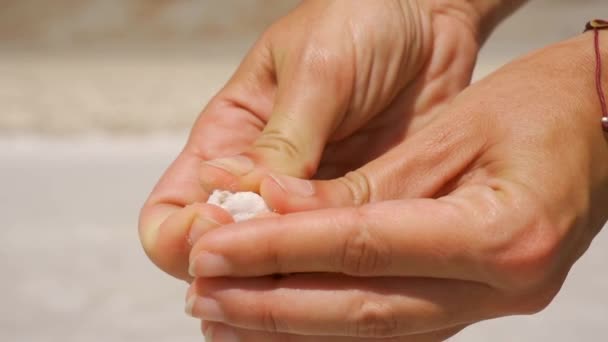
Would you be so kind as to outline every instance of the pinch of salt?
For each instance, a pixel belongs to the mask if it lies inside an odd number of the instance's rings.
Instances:
[[[255,193],[251,192],[239,192],[233,193],[229,191],[215,190],[210,196],[207,203],[216,205],[224,209],[230,213],[235,221],[237,222],[249,219],[261,213],[271,212],[262,197]]]

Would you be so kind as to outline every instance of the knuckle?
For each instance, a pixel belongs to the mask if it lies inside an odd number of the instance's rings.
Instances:
[[[275,308],[272,304],[270,304],[265,306],[262,312],[262,327],[265,331],[273,333],[288,331],[288,327],[284,320],[281,319]]]
[[[358,309],[355,310],[353,315],[350,334],[353,336],[364,338],[384,338],[393,337],[398,335],[399,323],[393,309],[388,305],[368,300],[364,300]]]
[[[309,75],[316,79],[325,79],[330,80],[342,69],[343,62],[329,49],[321,47],[314,43],[310,43],[303,51],[300,57],[301,59],[300,63],[303,71],[305,70]]]
[[[354,217],[357,223],[351,226],[354,228],[348,228],[343,244],[339,268],[346,274],[359,275],[378,275],[390,265],[391,259],[390,250],[382,240],[374,233],[374,229],[366,223],[368,220],[360,207],[351,209],[356,213]]]
[[[357,206],[370,202],[371,183],[369,178],[364,172],[357,170],[351,171],[342,177],[338,179],[348,190],[353,201],[353,205]]]
[[[491,252],[491,256],[485,259],[490,261],[488,266],[497,286],[510,293],[520,294],[535,293],[551,288],[556,275],[560,275],[560,253],[563,239],[558,226],[550,221],[544,211],[539,207],[528,206],[528,209],[514,210],[514,214],[501,224],[496,224],[495,229],[491,229],[494,233],[491,239],[489,252]],[[499,235],[496,231],[500,226],[505,231]],[[505,230],[504,222],[510,222],[511,226]]]
[[[513,301],[519,304],[512,312],[515,314],[535,314],[545,309],[553,300],[559,291],[560,290],[562,281],[559,281],[547,286],[542,289],[534,292],[529,293],[524,296],[521,296],[518,301]]]
[[[271,266],[271,268],[275,273],[282,274],[287,273],[286,269],[289,268],[281,250],[281,246],[285,244],[281,242],[288,240],[290,236],[289,234],[289,230],[281,229],[273,232],[274,238],[274,243],[268,243],[264,246],[260,248],[264,248],[267,254],[267,259]],[[288,225],[288,222],[285,222],[285,216],[280,216],[276,218],[277,220],[277,226],[284,227]]]
[[[309,148],[310,144],[306,143],[306,137],[296,130],[283,128],[298,126],[288,122],[294,121],[287,115],[282,115],[280,118],[283,122],[276,127],[267,127],[260,138],[255,141],[253,148],[263,153],[266,162],[271,163],[276,172],[282,172],[297,177],[308,178],[312,176],[316,167],[314,160],[310,158],[314,151]],[[286,164],[285,160],[289,160]]]
[[[524,315],[535,314],[547,308],[559,292],[567,274],[566,272],[554,276],[550,281],[543,282],[543,285],[532,289],[527,289],[524,291],[512,292],[508,293],[508,292],[503,293],[503,309],[502,307],[503,314],[516,315]]]
[[[292,137],[287,136],[285,131],[278,128],[266,128],[264,131],[262,136],[253,144],[255,148],[271,150],[292,160],[296,160],[301,156],[302,152]],[[289,120],[286,116],[282,120]]]
[[[527,314],[539,312],[549,305],[559,290],[567,274],[569,267],[563,263],[564,259],[565,244],[569,223],[555,221],[538,199],[529,193],[523,192],[504,197],[498,201],[495,194],[483,197],[483,203],[473,214],[483,219],[478,226],[482,229],[478,233],[479,239],[476,243],[481,247],[474,255],[477,265],[483,274],[483,281],[500,293],[500,311],[506,314]],[[496,311],[496,302],[491,310]],[[509,199],[505,203],[504,198]]]
[[[317,42],[312,41],[303,47],[297,58],[295,64],[298,68],[294,75],[295,81],[304,84],[313,83],[321,83],[323,88],[327,90],[337,98],[339,102],[344,104],[350,96],[351,90],[353,86],[354,76],[353,67],[352,63],[345,62],[345,57],[342,55],[337,55],[333,49],[322,46]]]
[[[532,290],[541,287],[545,287],[554,274],[558,258],[558,244],[557,239],[553,234],[552,229],[547,229],[534,225],[530,227],[530,236],[521,239],[513,248],[510,257],[507,259],[508,265],[506,273],[509,277],[510,282],[517,288]]]

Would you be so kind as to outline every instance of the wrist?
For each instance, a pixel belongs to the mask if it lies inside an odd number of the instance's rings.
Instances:
[[[599,86],[605,90],[608,85],[608,74],[602,71],[608,69],[608,45],[603,43],[607,41],[608,35],[608,31],[599,31],[597,54],[595,49],[594,32],[589,31],[565,42],[572,54],[573,62],[580,65],[580,69],[581,77],[584,81],[584,87],[586,103],[589,107],[587,111],[589,116],[589,123],[594,127],[601,124],[601,120],[604,113],[600,99]]]
[[[608,191],[606,187],[608,176],[608,141],[601,125],[602,109],[596,87],[596,61],[593,32],[588,32],[541,50],[542,53],[547,55],[546,62],[538,67],[539,71],[546,67],[547,79],[547,90],[561,88],[561,93],[555,95],[566,110],[557,119],[568,125],[572,132],[576,132],[579,140],[584,143],[594,166],[589,168],[592,184],[603,184],[604,191]],[[608,44],[601,43],[608,41],[608,31],[600,32],[600,51],[602,66],[604,70],[608,67]],[[602,72],[600,80],[604,87],[608,84],[608,73]]]

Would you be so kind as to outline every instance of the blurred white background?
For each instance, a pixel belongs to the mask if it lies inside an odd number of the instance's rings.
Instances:
[[[266,25],[293,6],[296,1],[116,0],[0,0],[0,216],[2,220],[0,258],[0,341],[201,341],[197,322],[183,314],[183,296],[187,286],[157,271],[142,253],[136,234],[138,210],[158,177],[179,151],[193,120],[212,94],[221,87],[249,46]],[[561,293],[547,310],[533,317],[515,317],[478,324],[455,337],[453,341],[608,341],[608,272],[608,234],[604,231],[574,268]],[[587,20],[596,16],[608,16],[608,1],[535,0],[503,24],[482,51],[476,75],[477,79],[514,57],[538,47],[578,34]]]

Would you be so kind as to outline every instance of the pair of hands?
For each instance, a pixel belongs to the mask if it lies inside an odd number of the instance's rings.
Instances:
[[[573,262],[584,252],[607,218],[604,206],[608,201],[608,146],[599,124],[599,107],[594,96],[592,38],[587,34],[517,60],[467,89],[481,36],[475,29],[482,24],[473,7],[457,1],[358,1],[307,1],[269,29],[256,44],[223,90],[210,102],[195,125],[187,145],[156,186],[141,212],[140,233],[145,251],[160,268],[192,283],[187,296],[189,313],[204,320],[203,330],[212,340],[223,341],[236,337],[242,341],[322,341],[368,341],[391,336],[396,341],[431,341],[445,339],[472,323],[497,316],[535,312],[545,307],[556,294]],[[257,190],[280,215],[234,224],[228,214],[214,206],[204,204],[210,189]]]

